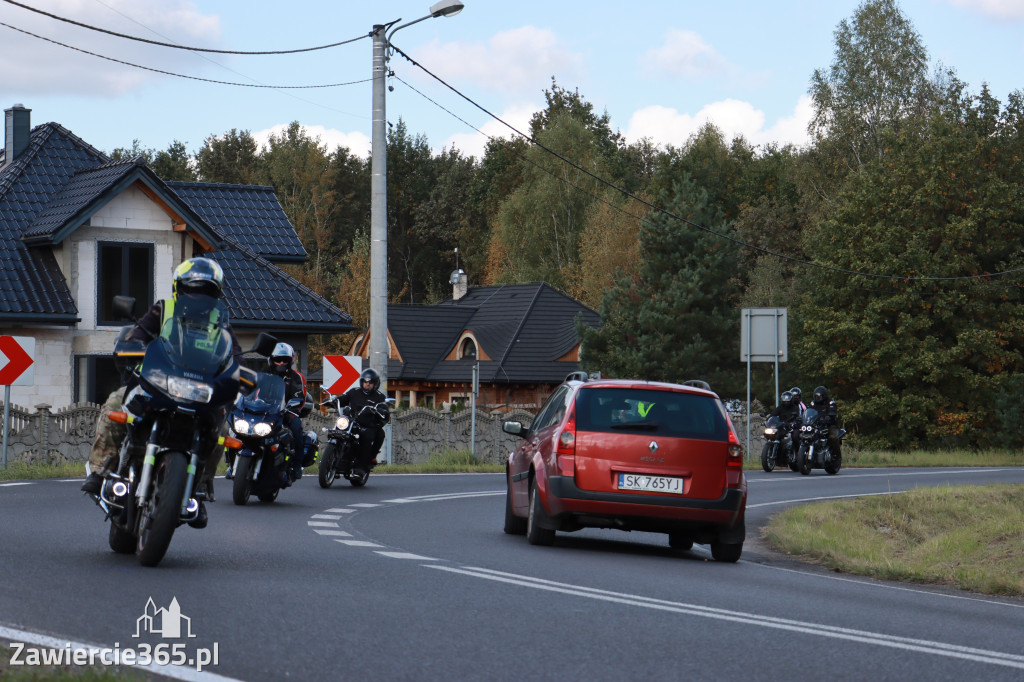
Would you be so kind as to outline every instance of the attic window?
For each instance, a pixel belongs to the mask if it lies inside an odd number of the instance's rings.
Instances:
[[[466,336],[460,344],[458,357],[461,359],[465,358],[474,359],[477,357],[477,347],[474,339]]]

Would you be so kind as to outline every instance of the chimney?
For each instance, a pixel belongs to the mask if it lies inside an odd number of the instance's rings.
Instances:
[[[16,104],[12,107],[5,110],[5,147],[4,166],[10,165],[29,146],[31,129],[30,120],[31,109],[26,109],[22,104]]]
[[[468,278],[464,270],[460,268],[451,273],[450,282],[453,286],[453,301],[457,301],[463,297],[468,293]]]

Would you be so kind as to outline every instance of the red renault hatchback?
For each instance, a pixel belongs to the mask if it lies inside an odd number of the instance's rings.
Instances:
[[[745,534],[746,481],[743,472],[742,448],[723,404],[704,382],[677,384],[623,380],[583,380],[582,373],[572,375],[550,395],[529,428],[516,421],[504,422],[503,431],[524,438],[508,458],[505,533],[526,535],[530,544],[552,545],[556,531],[570,532],[589,527],[667,533],[670,547],[687,550],[695,543],[710,545],[712,556],[719,561],[736,562],[741,556]]]

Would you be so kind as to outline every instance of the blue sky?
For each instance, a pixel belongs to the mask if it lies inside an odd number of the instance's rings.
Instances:
[[[530,114],[544,106],[543,92],[554,76],[561,87],[576,89],[630,141],[645,137],[661,145],[680,145],[708,119],[731,136],[741,134],[756,144],[805,141],[809,114],[808,83],[815,68],[828,69],[834,56],[833,31],[859,5],[856,0],[701,1],[464,0],[466,7],[458,16],[425,20],[396,32],[393,43],[484,108],[525,132]],[[331,149],[343,144],[362,157],[369,154],[371,95],[370,82],[329,88],[281,90],[223,85],[164,75],[97,58],[0,26],[0,105],[22,104],[31,109],[33,124],[55,120],[104,152],[138,141],[144,148],[164,149],[176,139],[194,153],[207,137],[233,129],[248,130],[260,140],[296,120]],[[286,3],[257,0],[17,0],[24,4],[89,25],[163,42],[228,50],[285,50],[322,45],[367,35],[374,24],[412,21],[426,15],[432,0],[292,0]],[[368,37],[344,46],[297,55],[245,56],[203,54],[142,44],[63,23],[0,0],[0,22],[106,57],[208,80],[277,85],[314,85],[369,80],[373,47]],[[984,81],[1001,102],[1024,85],[1024,0],[903,0],[898,4],[920,34],[933,63],[951,67],[976,92]],[[411,133],[424,135],[435,150],[454,145],[465,154],[479,155],[488,139],[473,127],[499,138],[512,132],[395,54],[386,109],[390,123],[403,119]]]

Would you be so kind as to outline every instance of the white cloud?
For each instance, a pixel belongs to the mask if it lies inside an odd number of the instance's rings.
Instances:
[[[550,78],[555,74],[562,82],[575,82],[583,64],[582,56],[564,49],[563,44],[552,31],[531,26],[526,26],[496,34],[485,43],[441,43],[434,41],[417,51],[417,61],[445,80],[456,79],[461,90],[469,83],[490,91],[497,91],[512,96],[537,95],[550,86]]]
[[[1024,0],[949,0],[951,4],[993,18],[1002,20],[1007,19],[1013,20],[1024,19]]]
[[[331,153],[340,146],[349,149],[351,154],[360,157],[369,158],[372,146],[370,138],[362,132],[353,132],[347,133],[334,129],[330,129],[317,125],[307,126],[301,126],[307,136],[318,140]],[[280,137],[288,128],[290,124],[278,124],[273,127],[251,133],[259,148],[266,148],[271,134]]]
[[[36,37],[5,27],[0,27],[0,88],[31,94],[85,94],[108,97],[117,96],[136,89],[146,83],[166,76],[111,61],[113,59],[174,72],[185,68],[191,74],[210,65],[209,61],[198,62],[196,56],[181,50],[162,49],[159,53],[152,46],[84,29],[20,8],[5,5],[4,22],[40,37]],[[45,0],[31,4],[38,9],[85,24],[125,34],[162,42],[214,47],[220,40],[220,22],[216,15],[204,14],[189,0],[105,0],[102,4],[91,0]],[[93,53],[87,54],[47,41],[54,41]]]
[[[806,96],[800,98],[791,115],[780,119],[770,128],[765,129],[766,115],[748,102],[730,99],[709,104],[693,115],[660,105],[649,106],[634,112],[625,131],[626,139],[633,141],[646,137],[656,144],[680,146],[706,123],[710,122],[718,127],[728,140],[742,134],[752,144],[765,144],[770,142],[804,144],[808,141],[806,129],[811,115],[811,99]]]
[[[705,42],[699,34],[691,30],[669,29],[663,44],[648,51],[641,59],[642,64],[654,75],[665,73],[690,79],[704,77],[719,73],[727,68],[727,63],[717,51]]]
[[[518,137],[509,127],[493,119],[478,127],[485,135],[477,132],[461,133],[450,136],[444,144],[444,148],[449,148],[453,146],[461,152],[463,156],[475,156],[478,160],[483,158],[486,145],[490,138],[503,138],[510,139]],[[518,104],[505,109],[498,117],[522,133],[529,135],[529,122],[534,113],[538,111],[543,107],[529,104]]]

